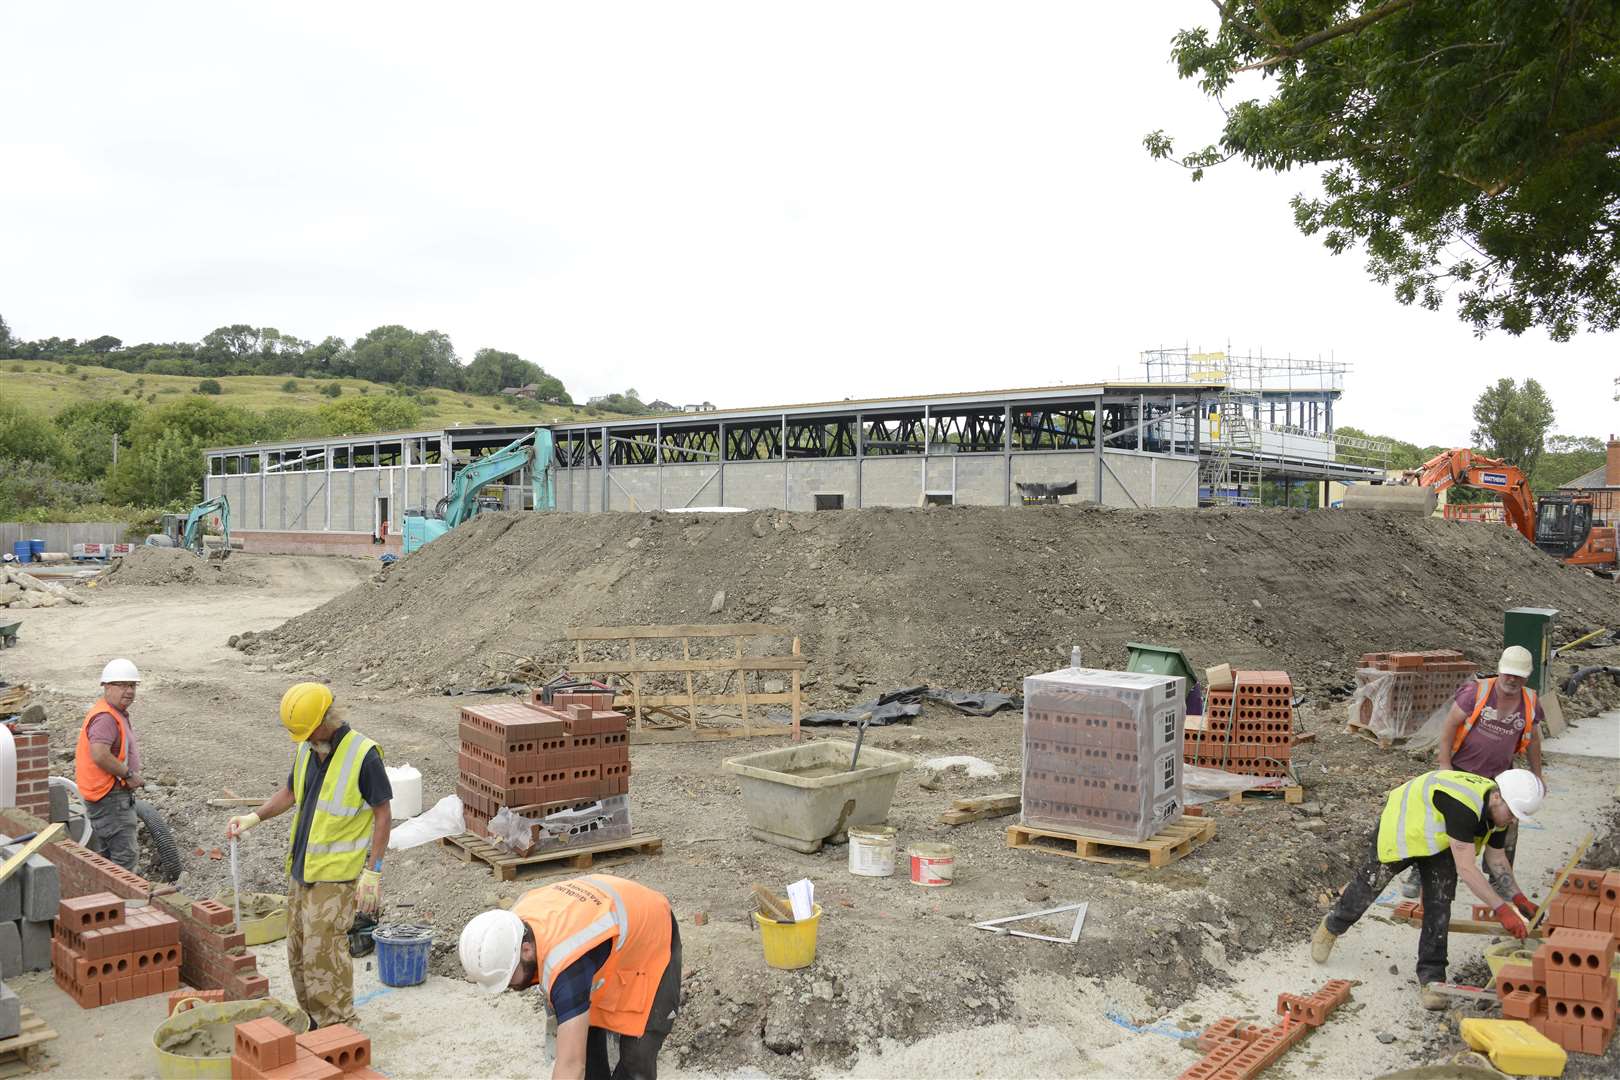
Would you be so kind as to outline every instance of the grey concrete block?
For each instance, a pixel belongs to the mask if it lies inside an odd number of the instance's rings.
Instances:
[[[12,978],[23,973],[20,931],[17,922],[0,922],[0,978]]]
[[[52,955],[53,922],[24,920],[18,923],[21,941],[22,965],[25,970],[31,972],[51,969]]]
[[[0,983],[0,1039],[13,1038],[21,1034],[21,1009],[20,1002],[14,991],[3,983]]]
[[[22,918],[35,921],[49,921],[55,917],[61,899],[58,869],[48,859],[36,853],[30,856],[19,872],[13,874],[11,879],[21,878],[21,906]],[[20,845],[8,845],[0,849],[0,854],[9,857],[21,850]]]
[[[52,785],[49,789],[49,821],[54,822],[67,822],[70,816],[69,805],[69,793],[67,787],[60,785]]]

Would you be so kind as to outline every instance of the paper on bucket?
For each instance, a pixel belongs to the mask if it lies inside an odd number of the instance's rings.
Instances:
[[[787,886],[787,890],[795,920],[801,922],[810,919],[814,912],[814,884],[808,879],[802,879]]]

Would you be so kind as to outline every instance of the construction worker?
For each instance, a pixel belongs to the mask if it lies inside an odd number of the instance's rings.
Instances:
[[[1527,770],[1505,770],[1493,780],[1456,770],[1426,772],[1390,792],[1379,821],[1371,836],[1368,854],[1312,938],[1311,955],[1316,964],[1326,963],[1339,936],[1360,918],[1393,876],[1411,865],[1420,875],[1423,912],[1416,969],[1424,1009],[1445,1009],[1448,1000],[1429,984],[1445,982],[1450,911],[1459,877],[1479,900],[1492,908],[1506,931],[1521,940],[1529,933],[1526,921],[1537,909],[1515,882],[1503,849],[1506,826],[1535,814],[1543,802],[1544,789],[1540,779]],[[1497,894],[1475,861],[1482,850],[1488,867],[1512,889],[1510,901]]]
[[[1542,772],[1540,727],[1545,718],[1536,694],[1524,685],[1533,670],[1533,657],[1523,646],[1508,646],[1501,655],[1495,679],[1469,680],[1458,690],[1448,712],[1437,745],[1437,767],[1441,770],[1458,770],[1491,779],[1514,767],[1516,755],[1526,756],[1529,770],[1540,779]],[[1516,821],[1506,829],[1504,848],[1508,864],[1514,863],[1518,830]],[[1419,895],[1419,885],[1415,871],[1408,874],[1401,889],[1409,899]],[[1492,876],[1492,888],[1504,894],[1506,882]]]
[[[129,719],[129,710],[135,699],[140,676],[134,664],[126,658],[111,659],[101,671],[101,697],[87,712],[78,737],[75,758],[77,784],[92,829],[89,848],[133,873],[137,859],[137,821],[134,792],[145,786],[140,771],[141,759],[135,733]]]
[[[319,683],[300,683],[287,690],[280,704],[280,720],[296,744],[292,768],[283,789],[251,813],[231,818],[225,836],[234,840],[263,821],[296,807],[286,862],[289,885],[287,948],[290,972],[297,1000],[316,1026],[357,1023],[348,935],[357,910],[375,914],[380,902],[382,864],[391,828],[391,787],[378,745],[347,726],[329,688]]]
[[[558,1026],[552,1080],[655,1080],[657,1056],[673,1024],[679,1002],[682,944],[667,897],[632,881],[606,875],[592,875],[530,890],[509,909],[481,912],[467,924],[460,937],[459,954],[468,977],[488,993],[540,985]],[[618,1066],[608,1069],[607,1033],[618,1035]]]

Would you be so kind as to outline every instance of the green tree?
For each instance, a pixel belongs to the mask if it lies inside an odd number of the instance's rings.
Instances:
[[[12,333],[3,316],[0,316],[0,354],[9,354],[14,343]]]
[[[1547,439],[1546,449],[1538,461],[1535,473],[1530,477],[1532,489],[1537,492],[1549,492],[1585,474],[1606,465],[1606,444],[1598,437],[1555,435]]]
[[[436,331],[416,332],[397,324],[377,328],[357,340],[351,350],[353,372],[357,377],[381,383],[419,386],[437,386],[449,389],[461,389],[463,374],[448,336]]]
[[[63,446],[59,432],[42,416],[14,403],[0,401],[0,462],[23,460],[50,462],[59,460],[63,452]]]
[[[287,379],[281,386],[281,391],[285,393],[296,393],[299,388],[298,382],[294,379]]]
[[[110,335],[104,335],[83,343],[90,352],[104,355],[118,350],[122,345],[122,341],[117,337]]]
[[[206,397],[192,395],[142,413],[130,429],[130,452],[121,454],[118,464],[110,473],[106,486],[110,498],[133,505],[150,506],[167,504],[185,498],[204,473],[203,448],[256,442],[264,436],[264,421],[247,410],[217,403]]]
[[[1392,286],[1398,300],[1436,310],[1454,294],[1459,316],[1481,334],[1496,328],[1516,335],[1535,325],[1562,341],[1581,329],[1610,332],[1620,325],[1620,158],[1613,150],[1620,134],[1620,4],[1553,0],[1217,0],[1219,26],[1186,29],[1175,36],[1171,53],[1181,78],[1197,78],[1202,92],[1221,103],[1226,119],[1220,143],[1177,158],[1198,180],[1206,168],[1234,158],[1276,172],[1312,165],[1323,166],[1320,196],[1296,195],[1292,203],[1297,226],[1337,254],[1361,244],[1373,279]],[[1221,100],[1248,71],[1269,83],[1270,94],[1229,104]],[[1171,138],[1159,130],[1144,139],[1153,157],[1176,159]]]
[[[1491,455],[1517,467],[1528,476],[1534,475],[1545,448],[1545,440],[1555,420],[1553,406],[1537,380],[1527,379],[1517,387],[1511,378],[1504,378],[1483,390],[1473,407],[1473,441]]]
[[[509,352],[486,348],[478,351],[464,372],[464,389],[470,393],[487,395],[496,393],[503,388],[536,385],[536,397],[541,400],[555,399],[561,401],[569,400],[564,384],[537,365]]]
[[[127,445],[128,434],[139,414],[139,409],[132,403],[119,400],[74,403],[55,415],[51,420],[62,436],[61,472],[70,479],[88,482],[103,480],[112,466],[114,438]]]
[[[336,382],[332,382],[323,386],[319,392],[324,396],[335,398],[341,396],[342,390],[342,385]]]
[[[217,380],[211,378],[200,380],[196,388],[197,394],[204,394],[216,396],[222,394],[222,386]]]
[[[397,396],[355,397],[323,404],[316,410],[321,433],[329,435],[346,435],[403,430],[419,426],[422,418],[422,409],[408,398]]]

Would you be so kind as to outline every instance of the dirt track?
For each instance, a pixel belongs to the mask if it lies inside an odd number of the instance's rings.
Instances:
[[[50,709],[57,770],[71,774],[71,739],[105,657],[131,653],[147,675],[134,714],[150,764],[151,796],[176,826],[188,866],[181,888],[202,895],[226,883],[225,865],[192,852],[217,845],[225,814],[202,805],[222,789],[265,794],[284,778],[291,749],[275,718],[275,701],[297,674],[267,652],[248,656],[225,645],[228,634],[269,628],[361,582],[362,587],[297,620],[279,640],[297,641],[341,609],[360,612],[349,633],[332,636],[332,681],[360,727],[385,745],[391,762],[422,767],[429,803],[450,790],[455,765],[454,700],[377,685],[405,679],[413,655],[426,683],[452,662],[477,675],[483,634],[508,653],[537,647],[547,628],[575,621],[592,589],[606,598],[595,622],[707,617],[710,586],[735,590],[720,618],[797,618],[802,601],[809,650],[827,697],[853,696],[836,684],[896,684],[901,670],[962,686],[1013,685],[1023,672],[1056,666],[1047,632],[1064,644],[1078,634],[1093,656],[1124,639],[1226,641],[1212,634],[1252,597],[1273,613],[1299,606],[1282,582],[1307,580],[1280,555],[1247,554],[1214,584],[1192,567],[1186,610],[1165,606],[1138,627],[1125,598],[1156,575],[1125,557],[1132,533],[1195,553],[1203,535],[1178,539],[1185,521],[1067,512],[1032,515],[1033,531],[1001,565],[1046,568],[1032,603],[974,583],[888,561],[856,585],[818,585],[802,564],[839,565],[825,545],[839,534],[870,532],[862,545],[895,546],[883,530],[914,529],[907,550],[949,552],[948,568],[982,547],[950,536],[974,530],[961,511],[877,514],[814,539],[828,525],[763,514],[695,539],[683,519],[572,518],[546,551],[544,580],[525,581],[516,568],[535,558],[529,519],[480,521],[521,606],[496,629],[478,605],[500,582],[442,540],[377,582],[370,561],[239,557],[231,562],[264,586],[108,590],[82,606],[32,612],[19,650],[2,655],[6,675],[35,681]],[[1218,809],[1219,839],[1189,860],[1153,874],[1007,850],[1001,820],[950,829],[934,821],[952,795],[1016,789],[1018,721],[1008,714],[982,721],[930,710],[915,725],[873,731],[872,743],[922,757],[970,753],[1003,767],[1003,781],[969,781],[956,772],[925,788],[917,772],[903,778],[891,820],[905,840],[942,839],[960,846],[960,884],[946,891],[921,891],[903,880],[851,879],[841,849],[804,857],[747,839],[725,757],[753,746],[635,746],[632,792],[638,825],[666,837],[665,853],[611,868],[668,892],[682,916],[687,955],[686,1008],[672,1041],[672,1066],[793,1076],[850,1066],[876,1072],[872,1048],[934,1043],[971,1030],[1066,1031],[1105,1047],[1126,1037],[1109,1012],[1141,1023],[1229,976],[1226,959],[1299,948],[1360,843],[1368,801],[1426,764],[1339,733],[1339,706],[1317,693],[1301,714],[1318,739],[1298,752],[1307,805]],[[1288,617],[1321,629],[1309,648],[1335,661],[1311,682],[1329,688],[1345,680],[1348,660],[1367,647],[1490,647],[1504,605],[1542,602],[1565,608],[1567,622],[1616,614],[1609,587],[1534,561],[1516,538],[1465,527],[1436,541],[1421,527],[1417,583],[1403,571],[1344,571],[1363,598],[1338,624],[1368,639],[1381,621],[1367,597],[1421,590],[1427,601],[1394,622],[1407,637],[1328,643],[1332,612]],[[390,857],[386,889],[395,914],[442,926],[433,970],[454,975],[453,937],[470,914],[519,894],[530,882],[503,885],[431,847]],[[789,975],[764,970],[744,909],[748,884],[813,877],[829,914],[816,967]],[[1092,902],[1083,948],[1016,948],[968,923],[1078,899]],[[275,889],[281,877],[281,823],[254,834],[245,852],[245,887]],[[1275,550],[1294,515],[1266,514],[1249,523],[1211,514],[1223,535],[1260,537],[1260,550]],[[952,598],[969,630],[932,623],[907,629],[925,582]],[[1277,634],[1281,613],[1233,632],[1251,663],[1287,666],[1259,640]],[[1449,557],[1515,575],[1521,587],[1492,600],[1484,578],[1450,565]],[[692,553],[759,540],[788,546],[757,560]],[[1119,548],[1101,564],[1073,556],[1086,529],[1106,530],[1088,543]],[[410,618],[396,595],[409,585],[426,596],[433,615]],[[1491,609],[1472,619],[1441,617],[1459,595]],[[1409,955],[1396,954],[1401,972],[1390,992],[1408,993]],[[669,583],[701,570],[686,601]],[[415,1037],[375,1019],[389,1045]],[[889,633],[898,659],[868,644]],[[1194,660],[1213,663],[1215,645],[1197,645]],[[1035,1069],[1050,1045],[1018,1060]],[[935,668],[908,667],[937,648]],[[357,679],[349,658],[374,661]]]

